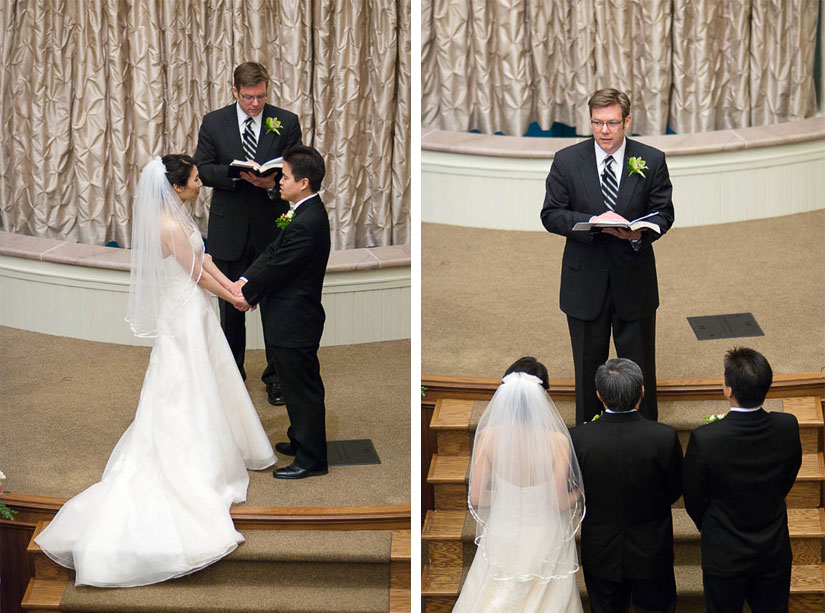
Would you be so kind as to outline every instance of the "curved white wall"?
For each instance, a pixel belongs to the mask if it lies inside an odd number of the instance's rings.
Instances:
[[[52,262],[0,254],[0,325],[63,336],[123,344],[151,344],[151,339],[139,339],[133,336],[124,319],[129,289],[129,270],[117,270]],[[338,345],[410,338],[410,269],[408,265],[328,272],[324,284],[323,301],[327,316],[322,345]],[[254,349],[264,348],[259,311],[255,310],[247,319],[247,347]]]
[[[705,135],[691,135],[690,148],[680,148],[679,136],[639,139],[666,151],[671,178],[674,188],[675,226],[697,226],[771,217],[825,208],[825,135],[815,139],[783,143],[777,136],[777,127],[772,125],[770,144],[761,145],[754,136],[758,128],[748,129],[752,140],[731,140],[700,147],[695,142]],[[455,146],[445,142],[450,138],[441,132],[436,146],[428,146],[426,134],[422,139],[422,221],[494,229],[544,231],[539,216],[545,194],[544,183],[552,162],[552,152],[537,152],[537,139],[520,139],[526,144],[523,156],[514,150],[519,144],[512,137],[457,135]],[[825,120],[816,118],[803,123],[824,133]],[[502,144],[502,155],[489,155],[498,141]],[[554,145],[564,146],[564,139],[550,139]],[[725,131],[728,136],[738,136],[736,131]],[[473,146],[475,136],[481,146]],[[669,138],[674,146],[668,147]]]

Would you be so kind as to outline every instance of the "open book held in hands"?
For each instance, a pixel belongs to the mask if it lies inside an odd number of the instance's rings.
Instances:
[[[240,178],[241,171],[249,171],[261,177],[265,177],[275,173],[283,167],[283,157],[278,158],[268,161],[263,164],[259,164],[252,160],[247,161],[239,160],[234,160],[230,163],[228,176],[231,178]]]
[[[578,222],[573,227],[573,231],[579,231],[588,232],[592,229],[607,228],[621,228],[633,231],[644,229],[654,230],[657,234],[661,234],[661,230],[659,225],[650,221],[645,221],[649,218],[659,213],[655,211],[632,221],[623,220],[603,219],[596,217],[587,222]]]

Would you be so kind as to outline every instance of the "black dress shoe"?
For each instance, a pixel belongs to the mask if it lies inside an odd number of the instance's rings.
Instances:
[[[267,389],[268,401],[271,404],[277,406],[285,405],[285,401],[283,397],[282,391],[278,385],[273,383],[268,383],[266,386]]]
[[[281,479],[301,479],[313,476],[328,475],[328,469],[316,470],[311,470],[299,467],[293,463],[289,466],[277,469],[273,471],[273,477]]]
[[[275,450],[279,453],[290,456],[296,456],[296,451],[292,444],[288,442],[278,442],[275,446]]]

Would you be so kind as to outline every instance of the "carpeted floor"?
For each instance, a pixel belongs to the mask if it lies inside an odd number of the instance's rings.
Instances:
[[[825,210],[779,218],[692,228],[675,228],[655,243],[661,304],[657,313],[657,373],[660,378],[721,377],[723,352],[735,344],[750,346],[764,353],[777,373],[819,371],[825,364]],[[572,378],[574,372],[566,319],[558,306],[559,280],[564,238],[548,233],[488,230],[422,223],[422,374],[490,377],[502,373],[511,362],[522,355],[534,355],[547,365],[551,378]],[[766,336],[732,340],[697,341],[686,317],[717,314],[752,312]]]
[[[68,498],[99,480],[111,450],[134,416],[150,349],[65,338],[0,327],[0,469],[8,476],[3,487],[11,492]],[[371,438],[381,459],[381,465],[331,467],[328,476],[297,481],[275,480],[269,471],[251,472],[247,504],[254,506],[354,506],[410,503],[410,341],[388,342],[321,348],[319,356],[326,389],[327,431],[329,440]],[[263,350],[247,353],[248,390],[272,442],[284,440],[288,422],[285,408],[268,405],[264,386],[259,378],[264,366]],[[281,456],[277,466],[285,466],[292,460]]]

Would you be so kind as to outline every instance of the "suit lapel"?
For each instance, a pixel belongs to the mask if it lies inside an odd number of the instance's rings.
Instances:
[[[582,182],[585,186],[591,202],[598,203],[596,209],[599,213],[608,210],[604,204],[604,198],[601,189],[601,184],[596,163],[595,148],[595,140],[593,138],[586,140],[580,152],[582,161],[579,167]]]
[[[256,153],[256,161],[263,163],[268,161],[277,156],[271,154],[272,150],[277,150],[275,146],[283,136],[283,127],[280,135],[273,132],[267,132],[266,122],[267,118],[277,118],[276,107],[266,104],[263,113],[261,130]]]
[[[228,149],[233,152],[233,159],[246,160],[246,155],[243,148],[238,121],[236,103],[227,107],[223,119],[224,134],[227,141]]]
[[[623,173],[617,198],[616,208],[618,212],[625,211],[632,198],[632,197],[642,178],[635,174],[629,176],[627,172],[628,164],[628,158],[636,156],[636,142],[628,138],[626,144],[623,161],[619,171]]]

